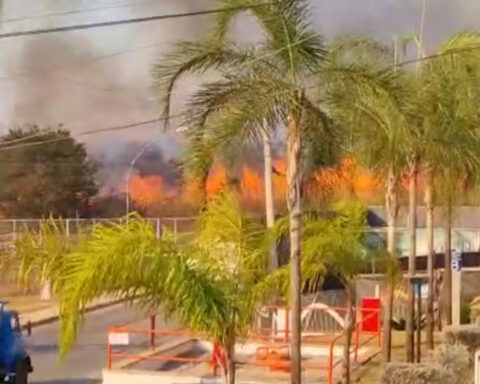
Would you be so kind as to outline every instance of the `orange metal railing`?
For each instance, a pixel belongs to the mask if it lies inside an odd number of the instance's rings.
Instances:
[[[150,328],[137,328],[130,326],[115,326],[108,329],[109,335],[107,349],[107,368],[111,369],[115,360],[130,360],[134,362],[147,360],[157,362],[208,363],[214,368],[218,363],[218,357],[213,352],[210,358],[186,357],[155,353],[160,338],[183,337],[187,339],[202,339],[198,336],[184,330],[161,330],[156,328],[156,316],[150,316]],[[335,357],[335,348],[344,336],[344,331],[335,326],[334,328],[323,328],[317,325],[310,329],[304,325],[302,332],[302,345],[323,346],[327,348],[327,362],[302,362],[302,369],[309,370],[322,370],[326,372],[327,384],[333,384],[334,369],[342,360]],[[354,309],[357,321],[354,325],[352,342],[350,353],[354,361],[358,361],[359,349],[375,340],[377,346],[379,347],[381,342],[381,318],[379,309],[370,309],[366,311],[360,308]],[[269,311],[283,311],[284,319],[284,326],[280,329],[270,322],[271,327],[253,326],[248,340],[262,347],[269,349],[288,347],[291,339],[290,318],[290,311],[288,307],[276,306],[271,306],[263,308]],[[128,352],[128,344],[123,349],[110,343],[110,334],[146,335],[144,343],[145,347],[142,353]],[[237,365],[246,365],[271,367],[271,363],[267,360],[251,359],[243,362],[237,361]],[[347,308],[337,307],[312,309],[312,315],[319,316],[328,311],[334,310],[338,313],[344,313]],[[365,322],[377,315],[378,325],[375,331],[370,332],[363,329]],[[275,361],[275,367],[288,370],[290,366],[290,361]],[[150,349],[150,354],[144,353]]]

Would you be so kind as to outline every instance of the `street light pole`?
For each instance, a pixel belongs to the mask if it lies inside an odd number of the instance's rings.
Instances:
[[[158,137],[156,137],[152,140],[151,140],[144,145],[137,153],[130,163],[129,169],[128,169],[126,177],[126,202],[125,200],[126,214],[127,219],[128,221],[128,216],[130,212],[130,185],[131,177],[135,164],[137,161],[143,154],[154,142],[158,140]]]
[[[134,166],[138,160],[151,145],[157,141],[161,137],[157,136],[145,144],[137,153],[130,163],[130,165],[126,175],[126,189],[125,206],[126,216],[128,221],[128,216],[130,212],[130,184]],[[180,127],[175,130],[176,133],[181,133],[187,131],[189,127]]]

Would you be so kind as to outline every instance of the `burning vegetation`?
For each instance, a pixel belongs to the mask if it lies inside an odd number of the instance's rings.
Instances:
[[[217,160],[210,171],[204,187],[196,180],[190,179],[180,183],[173,183],[160,174],[143,174],[137,171],[130,179],[130,195],[135,208],[144,214],[151,215],[189,214],[198,209],[202,202],[201,195],[210,199],[229,186],[236,190],[244,207],[251,211],[262,212],[264,204],[265,185],[261,166],[244,164],[240,169],[237,183],[232,186],[228,176],[229,170]],[[307,200],[311,205],[320,206],[334,199],[350,196],[361,198],[371,202],[380,201],[382,197],[382,187],[380,179],[371,172],[360,167],[350,158],[346,158],[338,166],[319,169],[305,178],[305,192]],[[278,209],[283,210],[284,199],[286,191],[286,161],[282,158],[276,158],[273,163],[273,183],[274,195]]]

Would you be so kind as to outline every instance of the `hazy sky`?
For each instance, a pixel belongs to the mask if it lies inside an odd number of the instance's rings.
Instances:
[[[208,30],[210,17],[193,17],[180,19],[40,36],[0,40],[0,133],[13,125],[28,122],[57,124],[63,123],[74,132],[123,124],[156,117],[158,112],[151,95],[149,72],[156,57],[173,42],[183,39],[198,39]],[[203,9],[214,3],[209,0],[4,0],[2,32],[151,15],[172,13]],[[395,34],[412,33],[419,25],[422,0],[311,0],[315,25],[328,38],[349,33],[364,33],[389,42]],[[480,27],[480,0],[427,0],[426,42],[428,50],[452,33],[466,29]],[[151,126],[120,133],[99,135],[86,139],[89,150],[96,153],[102,152],[106,159],[116,157],[129,141],[147,142],[157,128]],[[171,153],[178,148],[178,142],[170,135],[161,140],[162,146]],[[46,13],[71,11],[101,7],[105,8],[59,16],[35,17]],[[251,33],[251,27],[237,27],[243,33]],[[188,93],[188,87],[183,87],[181,93]],[[19,18],[31,18],[24,20],[11,20]]]

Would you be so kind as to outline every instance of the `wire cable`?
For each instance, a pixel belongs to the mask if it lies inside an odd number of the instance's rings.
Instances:
[[[134,2],[128,2],[116,4],[107,5],[99,7],[86,8],[67,11],[47,13],[40,14],[36,15],[16,17],[12,18],[6,18],[1,20],[1,24],[16,22],[20,21],[31,20],[49,17],[62,16],[66,16],[74,14],[86,13],[105,10],[118,8],[122,8],[130,6],[139,6],[148,5],[156,2],[158,0],[146,0],[148,1]]]
[[[285,47],[280,48],[272,52],[267,53],[246,61],[243,65],[251,64],[262,60],[278,54],[287,49],[296,46],[313,38],[309,35],[308,37],[300,40],[296,42]],[[10,144],[14,144],[20,142],[26,141],[32,138],[44,136],[49,133],[42,132],[42,133],[35,134],[21,138],[7,141],[7,142],[0,143],[0,145]],[[164,118],[163,121],[167,121],[171,118],[180,117],[185,115],[185,112],[176,116],[168,117]],[[95,133],[102,132],[100,131],[95,131]]]
[[[180,113],[182,114],[172,115],[167,118],[163,117],[150,119],[123,125],[108,127],[97,129],[82,131],[75,135],[77,136],[85,136],[102,133],[109,132],[125,130],[149,125],[160,122],[163,122],[169,119],[180,117],[185,115],[185,113]],[[3,146],[5,143],[0,142],[0,152],[16,149],[33,146],[41,145],[54,142],[63,141],[74,140],[73,136],[63,136],[50,139],[36,141],[34,142],[29,142],[16,145]],[[48,131],[41,134],[42,135],[47,135],[53,133]]]
[[[62,32],[66,32],[84,30],[122,25],[133,24],[155,21],[181,18],[207,15],[229,11],[247,9],[251,7],[245,6],[238,6],[234,7],[228,7],[196,11],[180,13],[159,15],[108,21],[92,23],[70,25],[68,26],[20,31],[5,33],[0,34],[0,39],[30,36]],[[256,5],[256,7],[265,6],[272,3],[270,3]]]

